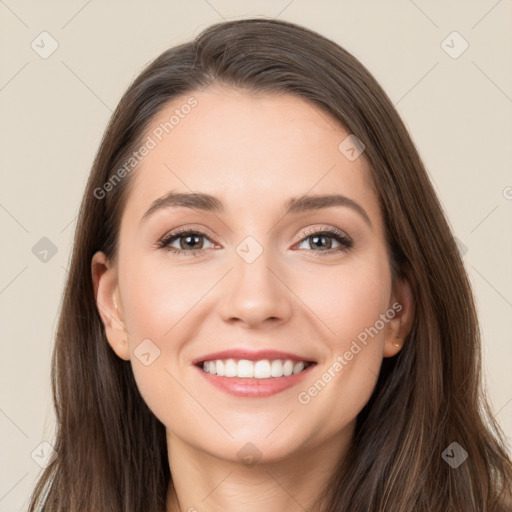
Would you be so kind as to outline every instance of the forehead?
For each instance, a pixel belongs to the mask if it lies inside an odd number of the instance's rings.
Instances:
[[[267,209],[281,206],[289,197],[310,194],[341,193],[365,205],[368,214],[378,220],[377,198],[372,190],[369,165],[363,156],[351,162],[338,147],[350,134],[331,114],[297,96],[290,94],[257,94],[223,88],[211,88],[175,98],[163,107],[150,124],[143,138],[151,148],[135,169],[126,208],[129,214],[140,218],[153,201],[171,190],[185,192],[203,192],[218,196],[232,211],[252,205]]]

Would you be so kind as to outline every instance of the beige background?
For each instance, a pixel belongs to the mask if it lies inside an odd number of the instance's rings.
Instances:
[[[129,84],[142,67],[162,51],[192,37],[217,20],[263,15],[301,23],[333,39],[357,56],[377,78],[398,108],[425,162],[461,247],[478,303],[484,342],[484,367],[493,408],[510,441],[512,437],[512,266],[512,206],[511,143],[512,139],[511,0],[432,2],[423,0],[379,1],[232,1],[218,0],[168,1],[112,1],[90,0],[51,2],[0,0],[1,31],[0,54],[1,161],[0,218],[3,262],[0,268],[0,309],[3,321],[0,366],[0,437],[2,466],[0,472],[0,511],[25,511],[29,493],[41,468],[30,456],[43,441],[53,441],[54,419],[50,391],[50,359],[60,300],[69,261],[70,245],[79,203],[91,163],[112,110]],[[44,60],[30,45],[45,30],[59,43],[56,51]],[[42,237],[50,238],[58,252],[43,263],[31,250]],[[470,46],[456,59],[446,52],[459,53],[464,43],[457,35],[442,43],[455,30]],[[49,36],[43,36],[46,50],[51,49]]]

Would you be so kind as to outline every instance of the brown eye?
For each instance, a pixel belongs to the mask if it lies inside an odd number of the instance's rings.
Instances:
[[[316,253],[327,252],[330,254],[334,252],[338,252],[350,249],[353,244],[351,239],[341,231],[328,229],[329,230],[324,230],[307,233],[301,240],[300,244],[307,243],[306,249],[309,249]],[[340,244],[333,248],[333,243]]]
[[[204,240],[209,240],[209,238],[203,233],[191,230],[185,230],[177,233],[171,233],[159,242],[159,246],[179,255],[199,255],[199,252],[204,249]],[[174,245],[177,241],[178,247]]]

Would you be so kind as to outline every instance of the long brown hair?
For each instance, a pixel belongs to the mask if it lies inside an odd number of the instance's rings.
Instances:
[[[96,306],[91,275],[91,258],[100,249],[112,261],[116,260],[119,225],[132,172],[102,197],[98,193],[140,144],[147,127],[166,103],[179,95],[190,94],[216,83],[247,91],[295,94],[330,113],[363,142],[385,224],[393,278],[410,279],[415,299],[415,321],[402,351],[395,357],[385,358],[374,392],[357,419],[354,441],[328,485],[319,490],[319,501],[326,512],[453,511],[503,512],[512,510],[512,467],[501,430],[493,417],[481,388],[480,335],[473,295],[457,246],[438,200],[412,140],[392,104],[374,78],[355,57],[330,40],[313,31],[288,22],[259,18],[218,23],[205,29],[196,39],[163,52],[135,79],[121,99],[106,130],[94,162],[81,205],[68,279],[64,294],[52,362],[52,388],[57,422],[56,459],[44,469],[31,497],[30,512],[41,503],[45,511],[164,512],[170,477],[164,426],[147,407],[136,386],[129,361],[121,360],[109,346]],[[442,456],[454,441],[468,453],[468,459],[455,469]]]

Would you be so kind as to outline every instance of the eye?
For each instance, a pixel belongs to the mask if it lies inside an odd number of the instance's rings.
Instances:
[[[177,232],[171,233],[158,242],[159,247],[167,249],[169,251],[181,256],[198,256],[203,249],[203,245],[202,240],[206,239],[209,240],[205,234],[191,229],[185,229]],[[178,247],[171,245],[177,242],[178,243]]]
[[[300,245],[310,240],[307,249],[311,249],[320,247],[320,250],[313,250],[314,253],[326,253],[331,254],[334,252],[339,252],[348,250],[354,245],[350,237],[341,231],[333,228],[326,228],[326,229],[308,232],[302,235],[302,239]],[[334,248],[332,247],[333,243],[333,239],[340,245]]]

